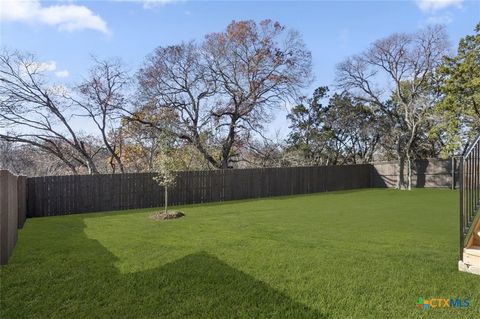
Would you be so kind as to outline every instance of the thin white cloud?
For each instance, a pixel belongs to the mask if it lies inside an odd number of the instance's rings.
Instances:
[[[37,73],[38,72],[51,72],[56,70],[56,62],[54,61],[50,61],[48,62],[34,62],[28,65],[27,67],[28,71]]]
[[[63,70],[55,72],[55,75],[60,78],[65,78],[69,76],[69,71],[67,70]]]
[[[165,5],[171,3],[180,2],[185,0],[114,0],[112,1],[125,2],[131,2],[138,3],[142,4],[145,9],[148,9],[153,8],[159,6]]]
[[[61,31],[73,31],[89,29],[99,31],[106,34],[110,34],[106,22],[100,16],[95,14],[88,8],[84,6],[72,4],[63,4],[47,6],[42,6],[39,0],[24,1],[20,0],[1,0],[0,21],[5,21],[20,22],[34,24],[43,24],[56,27]]]
[[[181,0],[136,0],[139,2],[143,3],[144,8],[149,8],[157,6],[175,2],[179,2]]]
[[[422,11],[426,12],[430,12],[439,10],[451,7],[461,8],[464,1],[465,0],[416,0],[417,5]]]
[[[449,15],[444,15],[440,16],[431,16],[427,18],[426,23],[429,24],[444,24],[442,25],[450,24],[452,21],[453,23],[453,18]]]
[[[69,71],[66,69],[57,71],[57,65],[55,61],[49,61],[47,62],[33,62],[27,65],[26,66],[29,72],[34,73],[41,73],[54,72],[54,75],[59,78],[65,78],[69,76]]]

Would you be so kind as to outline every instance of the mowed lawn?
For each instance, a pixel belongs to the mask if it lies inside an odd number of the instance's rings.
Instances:
[[[1,268],[1,318],[322,318],[480,318],[480,277],[458,272],[458,192],[447,190],[427,190],[401,191],[372,189],[187,206],[181,208],[188,215],[183,219],[159,222],[149,219],[152,209],[29,219],[19,234],[19,241],[9,264]],[[415,307],[418,297],[469,298],[471,307],[462,309],[438,308],[425,311]]]

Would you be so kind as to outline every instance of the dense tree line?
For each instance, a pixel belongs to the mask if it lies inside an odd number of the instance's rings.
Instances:
[[[401,168],[398,188],[411,188],[412,161],[419,158],[457,155],[480,126],[480,23],[474,33],[462,39],[455,54],[451,54],[447,34],[441,26],[429,26],[411,34],[397,33],[374,42],[365,50],[338,63],[336,83],[331,87],[318,87],[309,98],[302,95],[312,82],[312,58],[299,33],[273,21],[266,20],[258,23],[251,21],[234,21],[224,31],[207,35],[202,42],[193,41],[157,48],[146,57],[141,68],[132,74],[119,59],[92,59],[92,66],[84,80],[72,86],[56,85],[34,55],[5,49],[0,56],[0,166],[27,175],[119,173],[152,171],[162,157],[168,157],[177,169],[206,169],[260,166],[311,165],[330,165],[364,163],[380,160],[398,160]],[[286,105],[293,105],[287,117],[290,132],[286,139],[265,137],[266,129],[275,111]]]

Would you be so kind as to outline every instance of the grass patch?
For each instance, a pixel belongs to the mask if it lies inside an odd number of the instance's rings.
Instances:
[[[149,219],[154,209],[29,219],[20,234],[18,244],[8,265],[1,268],[0,318],[106,318],[110,317],[127,318],[231,318],[419,318],[477,318],[480,312],[480,277],[457,271],[458,249],[458,192],[446,190],[416,190],[409,192],[373,189],[188,206],[180,207],[187,215],[182,219],[158,222]],[[425,311],[415,308],[415,302],[419,297],[470,298],[470,307],[463,309],[432,309]]]

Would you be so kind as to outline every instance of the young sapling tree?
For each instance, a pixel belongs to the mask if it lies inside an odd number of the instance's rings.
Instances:
[[[181,216],[177,216],[177,212],[168,212],[168,195],[169,189],[171,189],[175,186],[177,174],[175,169],[176,167],[175,162],[172,157],[165,154],[162,154],[156,158],[154,162],[154,170],[156,174],[153,178],[158,184],[164,188],[164,214],[158,213],[154,217],[157,219],[167,219],[179,217],[183,216],[183,213]]]

